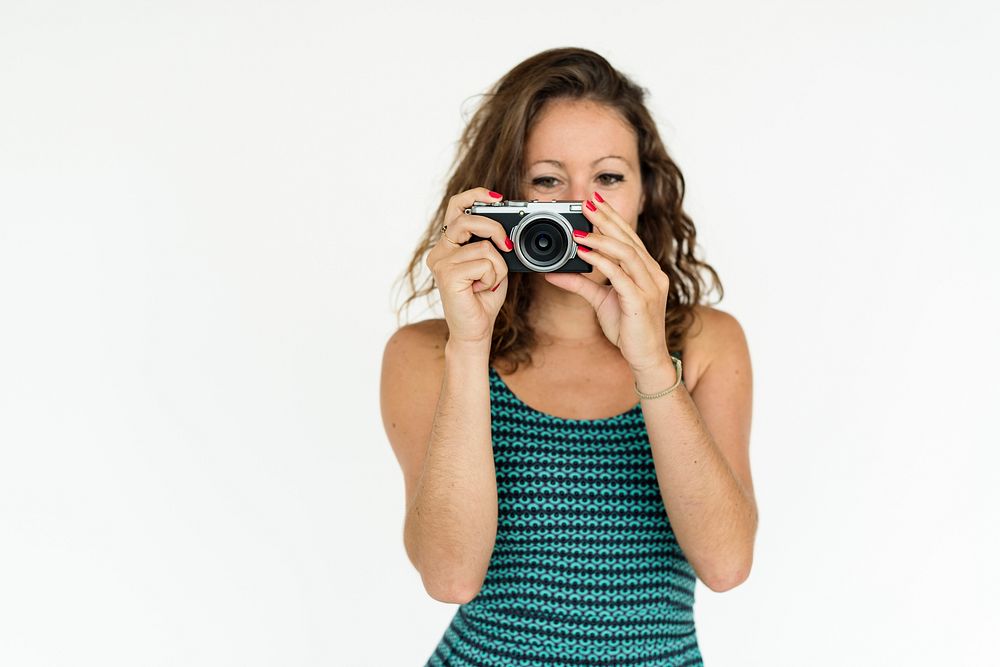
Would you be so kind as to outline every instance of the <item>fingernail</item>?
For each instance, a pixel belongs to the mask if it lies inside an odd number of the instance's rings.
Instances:
[[[505,237],[505,244],[508,250],[514,249],[513,248],[513,244],[510,238],[509,237]]]
[[[502,198],[503,195],[499,193],[493,191],[489,191],[490,196],[494,198]]]
[[[498,282],[496,286],[494,288],[490,288],[492,289],[490,290],[495,292],[497,288],[498,288],[501,283]]]
[[[602,203],[605,201],[597,191],[594,192],[594,197],[597,201]]]
[[[590,252],[590,249],[584,246],[580,245],[577,246],[577,247],[579,251],[586,252]]]
[[[589,210],[594,211],[596,211],[596,206],[588,199],[586,202],[586,206]]]
[[[576,229],[572,232],[574,236],[580,238],[584,238],[588,236],[588,232],[581,230]]]

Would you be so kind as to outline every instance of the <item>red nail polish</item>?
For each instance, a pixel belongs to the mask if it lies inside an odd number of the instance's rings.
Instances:
[[[497,288],[498,288],[501,283],[498,283],[494,288],[490,288],[492,289],[490,290],[495,292]]]
[[[590,252],[590,249],[584,246],[580,245],[577,246],[577,247],[579,251],[586,252]]]
[[[588,199],[586,202],[586,206],[589,210],[594,211],[596,211],[596,206]]]
[[[510,238],[509,237],[505,237],[505,244],[508,250],[514,249],[513,248],[513,244]]]
[[[572,232],[574,236],[580,238],[584,238],[588,236],[588,232],[581,230],[576,229]]]
[[[594,192],[594,197],[597,201],[602,203],[605,201],[597,191]]]
[[[503,195],[499,193],[493,191],[489,191],[490,196],[494,198],[498,198],[498,199],[503,197]]]

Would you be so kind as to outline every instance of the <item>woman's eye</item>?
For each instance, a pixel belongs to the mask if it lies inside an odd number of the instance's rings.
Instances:
[[[619,174],[606,173],[601,175],[597,178],[606,186],[612,185],[624,180],[623,176]],[[539,177],[532,180],[534,186],[546,188],[549,187],[554,187],[556,179],[553,177]]]

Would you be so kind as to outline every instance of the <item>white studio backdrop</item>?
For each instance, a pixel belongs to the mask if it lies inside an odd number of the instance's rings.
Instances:
[[[313,2],[4,2],[0,14],[0,664],[14,666],[420,665],[429,656],[456,607],[430,599],[402,549],[403,481],[381,423],[378,392],[382,345],[395,328],[394,286],[439,198],[462,124],[478,95],[513,65],[545,48],[574,45],[595,49],[650,91],[649,105],[687,181],[686,208],[696,222],[701,253],[721,274],[727,297],[715,306],[736,315],[748,335],[756,379],[751,456],[761,518],[751,579],[725,594],[697,585],[696,620],[707,666],[978,665],[996,661],[999,581],[997,380],[1000,369],[997,289],[1000,11],[990,2],[734,2],[344,4]],[[409,321],[441,314],[416,308]]]

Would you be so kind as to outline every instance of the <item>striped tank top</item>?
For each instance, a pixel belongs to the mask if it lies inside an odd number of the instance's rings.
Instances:
[[[693,613],[696,575],[679,546],[662,502],[640,402],[615,417],[596,419],[564,419],[535,410],[519,399],[490,365],[491,428],[498,496],[498,529],[484,584],[474,599],[460,605],[425,666],[544,667],[563,665],[702,666]]]

